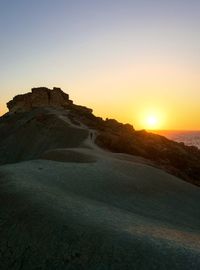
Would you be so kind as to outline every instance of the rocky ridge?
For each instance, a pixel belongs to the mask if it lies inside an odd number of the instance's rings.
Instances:
[[[128,124],[123,124],[113,119],[108,119],[104,120],[100,117],[96,117],[89,108],[75,104],[69,99],[69,95],[65,93],[59,88],[48,89],[44,87],[33,88],[31,93],[16,96],[12,101],[8,102],[9,113],[0,118],[0,164],[13,163],[23,160],[37,159],[41,156],[43,152],[57,148],[64,148],[69,147],[69,141],[78,134],[81,135],[82,141],[86,138],[91,130],[95,130],[96,134],[95,143],[100,147],[116,153],[123,153],[144,158],[152,162],[153,166],[160,168],[187,181],[196,185],[200,185],[200,150],[193,146],[187,146],[182,143],[178,143],[162,136],[144,131],[136,131],[132,125]],[[73,130],[71,130],[72,126],[66,127],[66,123],[63,123],[62,117],[67,118],[73,125]],[[21,143],[16,145],[16,138],[24,138]],[[75,145],[79,145],[80,137],[78,142],[71,142],[71,148]],[[33,144],[34,149],[29,148],[30,137]],[[24,144],[27,140],[27,146]],[[84,126],[85,128],[79,131]]]

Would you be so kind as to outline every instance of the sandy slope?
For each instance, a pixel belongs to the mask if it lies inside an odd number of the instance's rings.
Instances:
[[[1,166],[0,171],[0,269],[140,269],[200,269],[200,190],[196,187],[155,168],[134,161],[127,155],[109,153],[102,150],[94,145],[94,131],[88,129],[89,136],[81,142],[81,147],[50,150],[40,156],[49,160],[42,159]],[[83,125],[80,129],[86,129]]]

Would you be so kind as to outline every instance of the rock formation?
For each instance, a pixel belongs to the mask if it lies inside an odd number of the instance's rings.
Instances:
[[[69,95],[65,93],[59,88],[54,87],[52,90],[45,87],[40,87],[38,88],[32,88],[32,92],[14,97],[11,101],[7,103],[7,107],[8,107],[10,113],[23,112],[29,111],[33,109],[33,108],[44,107],[53,106],[51,107],[66,108],[69,106],[73,104],[73,102],[69,99]]]
[[[44,151],[59,148],[66,148],[71,138],[74,144],[74,136],[71,132],[71,129],[77,126],[78,130],[84,130],[84,128],[80,129],[80,125],[86,127],[86,133],[90,130],[96,130],[97,134],[95,142],[100,147],[118,153],[123,153],[144,158],[151,161],[151,165],[158,167],[191,183],[200,186],[200,150],[193,146],[187,146],[181,143],[172,141],[162,136],[142,131],[137,131],[129,124],[123,124],[113,119],[103,119],[95,116],[89,108],[75,104],[69,99],[69,95],[65,93],[59,88],[50,89],[44,87],[40,88],[33,88],[31,93],[16,96],[12,101],[8,102],[9,113],[0,118],[0,165],[25,160],[39,158]],[[71,122],[74,126],[67,130],[66,123],[63,125],[63,117]],[[34,142],[33,149],[29,147],[31,137]],[[51,110],[51,107],[58,108],[58,110]],[[85,134],[81,138],[86,139]],[[25,112],[29,112],[34,109],[30,114]]]

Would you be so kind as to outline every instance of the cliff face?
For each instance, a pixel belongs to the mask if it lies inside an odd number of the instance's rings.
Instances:
[[[33,87],[32,92],[14,97],[11,101],[7,103],[7,107],[8,107],[10,113],[23,112],[29,111],[33,109],[33,108],[42,107],[48,107],[48,106],[64,108],[69,106],[73,104],[73,102],[69,99],[69,95],[63,92],[60,88],[55,88],[55,86],[52,90],[44,87],[39,87],[41,88],[34,88]]]

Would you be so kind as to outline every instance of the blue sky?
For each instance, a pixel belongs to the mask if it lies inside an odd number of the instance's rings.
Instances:
[[[176,111],[184,112],[187,102],[191,103],[193,116],[200,113],[195,111],[199,104],[196,100],[200,100],[200,82],[199,78],[200,66],[200,1],[190,0],[142,0],[138,1],[130,0],[81,0],[15,0],[0,0],[0,34],[1,38],[0,47],[0,95],[0,111],[5,112],[4,104],[14,95],[25,92],[36,86],[59,86],[66,90],[75,101],[94,108],[96,114],[118,118],[122,121],[134,122],[140,128],[139,118],[137,114],[144,106],[155,107],[166,107],[166,101],[171,104],[169,115]],[[196,122],[192,124],[188,122],[186,126],[190,128],[198,126]],[[171,121],[168,126],[174,127],[175,123]],[[102,111],[102,107],[110,108]],[[182,98],[182,107],[179,102]]]

